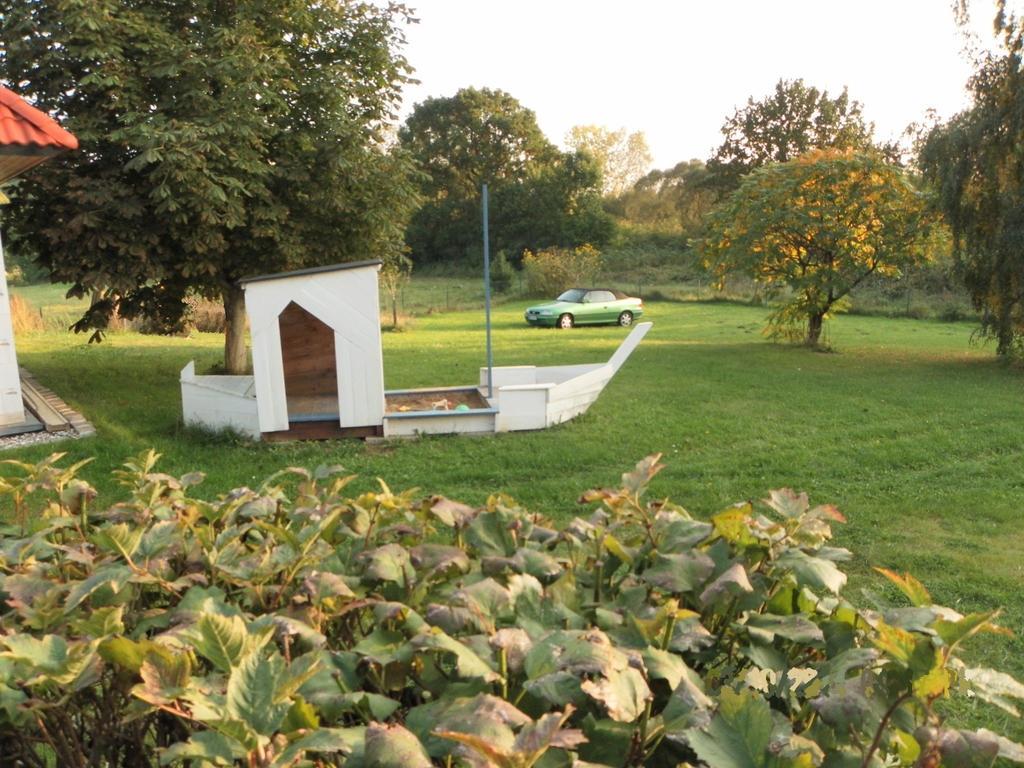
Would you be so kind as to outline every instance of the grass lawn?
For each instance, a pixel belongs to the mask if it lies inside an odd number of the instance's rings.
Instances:
[[[869,568],[870,564],[912,571],[929,587],[935,600],[964,612],[1000,606],[1017,639],[983,638],[979,652],[990,665],[1024,676],[1024,539],[1020,524],[1024,485],[1024,373],[996,362],[991,350],[969,346],[971,325],[852,316],[835,319],[827,331],[837,352],[829,355],[765,342],[760,334],[765,310],[726,304],[662,302],[646,306],[655,327],[586,416],[548,431],[477,438],[440,437],[373,447],[357,442],[272,445],[236,444],[181,429],[178,370],[194,357],[200,371],[220,360],[221,337],[202,334],[186,339],[112,333],[102,345],[86,346],[84,337],[52,332],[24,335],[18,339],[19,361],[96,424],[99,437],[56,445],[72,458],[97,457],[83,473],[109,501],[119,493],[108,475],[125,457],[152,446],[164,455],[160,468],[174,474],[200,468],[208,473],[205,494],[256,482],[283,466],[339,462],[368,482],[380,475],[396,490],[414,486],[477,504],[494,491],[508,492],[532,510],[562,519],[575,513],[580,491],[612,483],[646,453],[663,452],[668,465],[652,487],[702,516],[784,485],[809,492],[813,502],[835,502],[850,520],[839,532],[839,542],[855,552],[852,596],[860,603],[859,589],[885,589]],[[390,388],[473,383],[485,354],[481,311],[473,310],[418,317],[407,331],[384,334],[386,384]],[[569,332],[525,327],[521,314],[525,300],[499,306],[495,315],[495,362],[500,365],[592,362],[607,358],[626,332],[618,328],[579,328]],[[48,454],[55,445],[10,451],[5,457],[35,460]],[[986,713],[981,722],[1021,739],[1024,731]]]

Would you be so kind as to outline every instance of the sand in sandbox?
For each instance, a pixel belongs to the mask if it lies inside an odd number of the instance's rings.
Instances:
[[[447,390],[441,391],[386,394],[386,403],[385,412],[390,413],[434,411],[453,411],[460,405],[465,405],[470,409],[485,409],[490,407],[484,398],[475,390]]]

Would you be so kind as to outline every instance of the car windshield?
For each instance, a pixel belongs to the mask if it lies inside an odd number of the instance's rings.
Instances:
[[[571,289],[566,291],[557,298],[558,301],[563,301],[567,302],[580,303],[586,291],[579,289]]]

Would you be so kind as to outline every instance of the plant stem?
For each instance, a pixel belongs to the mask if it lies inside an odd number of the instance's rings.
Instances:
[[[677,609],[672,611],[666,624],[662,639],[661,646],[660,646],[662,650],[668,650],[672,637],[676,620]]]
[[[653,706],[653,697],[647,701],[639,726],[636,747],[636,753],[633,758],[632,762],[637,765],[642,765],[645,758],[645,746],[647,739],[647,729]]]
[[[501,693],[503,699],[508,700],[508,674],[507,649],[503,647],[499,650],[498,658],[499,662],[499,673],[501,676]]]
[[[873,740],[862,762],[861,768],[868,768],[871,760],[879,746],[886,726],[893,715],[900,705],[912,697],[911,692],[906,692],[893,702],[883,716],[878,726]]]

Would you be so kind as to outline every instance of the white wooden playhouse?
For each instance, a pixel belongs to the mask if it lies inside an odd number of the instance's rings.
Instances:
[[[573,418],[588,409],[646,334],[652,323],[637,324],[608,362],[582,365],[545,367],[519,366],[493,368],[489,392],[486,368],[481,369],[479,386],[384,391],[378,280],[380,261],[364,261],[250,278],[242,281],[251,331],[253,376],[197,375],[192,361],[182,370],[180,379],[185,422],[217,429],[232,428],[257,439],[310,439],[352,436],[409,436],[417,434],[480,433],[541,429]]]

